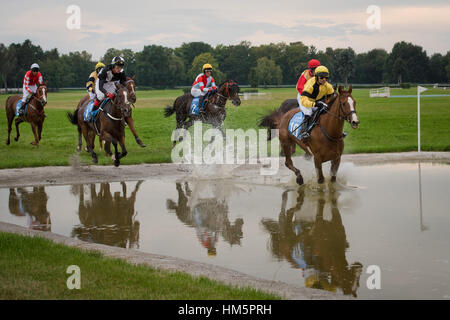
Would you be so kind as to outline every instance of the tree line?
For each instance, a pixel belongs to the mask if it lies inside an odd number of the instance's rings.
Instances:
[[[445,55],[435,53],[429,57],[424,49],[420,46],[402,41],[395,43],[390,53],[383,49],[373,49],[367,52],[357,54],[351,47],[334,49],[329,47],[324,50],[318,50],[313,46],[307,46],[301,42],[268,44],[252,46],[250,42],[244,41],[236,45],[218,45],[214,47],[204,42],[194,42],[184,43],[175,49],[157,45],[145,45],[142,51],[136,52],[130,49],[108,49],[100,60],[107,65],[115,55],[123,56],[126,62],[125,70],[128,75],[136,75],[138,85],[155,88],[168,88],[176,86],[191,85],[204,63],[213,64],[215,81],[219,83],[227,78],[234,79],[240,84],[250,85],[254,87],[269,85],[294,85],[302,71],[307,68],[307,63],[311,58],[319,59],[321,63],[329,68],[331,82],[368,84],[395,83],[450,83],[450,51]],[[0,43],[0,60],[1,88],[20,88],[25,73],[34,61],[40,65],[42,73],[50,88],[83,87],[96,62],[87,51],[60,54],[58,49],[44,50],[38,45],[34,45],[29,39],[21,43],[12,43],[8,46]]]

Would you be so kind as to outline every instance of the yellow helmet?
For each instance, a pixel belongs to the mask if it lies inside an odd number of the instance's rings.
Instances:
[[[95,70],[97,70],[97,69],[105,67],[105,64],[101,62],[98,62],[95,67]]]
[[[315,75],[319,77],[329,77],[329,70],[324,66],[322,65],[318,67],[315,70]]]
[[[208,64],[204,64],[202,68],[202,72],[204,72],[204,71],[209,69],[210,70],[212,71],[213,69],[212,65],[207,63]]]

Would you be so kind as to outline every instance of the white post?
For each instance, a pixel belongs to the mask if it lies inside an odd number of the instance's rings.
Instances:
[[[421,138],[420,131],[420,93],[425,91],[428,89],[420,86],[418,86],[417,89],[417,103],[418,109],[417,113],[418,119],[418,152],[421,152],[421,145],[420,136]]]
[[[417,89],[417,106],[418,126],[418,152],[422,151],[421,150],[420,143],[420,109],[420,86],[418,86]]]

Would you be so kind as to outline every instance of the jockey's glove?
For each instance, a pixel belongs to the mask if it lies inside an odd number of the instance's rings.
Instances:
[[[313,106],[320,108],[327,108],[328,106],[327,104],[322,101],[316,101],[315,105]]]
[[[115,95],[110,93],[107,93],[107,96],[113,101],[115,97]]]

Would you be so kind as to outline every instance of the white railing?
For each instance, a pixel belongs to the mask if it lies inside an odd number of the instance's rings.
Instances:
[[[381,87],[383,88],[370,89],[370,97],[390,97],[390,88],[388,87]]]

